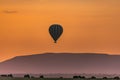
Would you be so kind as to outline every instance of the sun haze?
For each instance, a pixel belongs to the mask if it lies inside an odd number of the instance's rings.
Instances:
[[[120,36],[119,38],[120,30],[120,0],[0,0],[0,61],[2,61],[18,55],[26,55],[39,53],[50,52],[86,52],[103,53],[116,54],[120,54]],[[54,42],[48,32],[48,27],[53,24],[59,24],[63,26],[64,30],[63,34],[59,39],[57,44],[54,44]]]

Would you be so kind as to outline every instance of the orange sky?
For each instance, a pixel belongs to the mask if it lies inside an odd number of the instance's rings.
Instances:
[[[25,55],[41,53],[48,52],[92,52],[103,53],[116,54],[120,54],[120,35],[119,37],[120,31],[120,0],[0,0],[0,61],[2,61],[15,56],[20,55]],[[48,32],[48,29],[50,25],[56,23],[57,23],[62,25],[64,29],[64,32],[57,44],[54,44],[52,39]]]

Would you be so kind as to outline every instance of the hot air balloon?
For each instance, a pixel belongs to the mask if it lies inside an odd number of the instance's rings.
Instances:
[[[61,25],[57,24],[54,24],[50,26],[49,31],[50,34],[54,41],[54,43],[57,43],[58,38],[59,39],[63,32],[63,29]]]

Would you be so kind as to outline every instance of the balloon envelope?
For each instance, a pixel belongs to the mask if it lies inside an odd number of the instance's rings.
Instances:
[[[49,31],[49,32],[53,39],[55,43],[56,43],[59,38],[62,34],[63,33],[63,29],[61,25],[57,24],[54,24],[50,26]]]

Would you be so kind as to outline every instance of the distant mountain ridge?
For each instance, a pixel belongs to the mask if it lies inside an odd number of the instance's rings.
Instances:
[[[14,73],[30,73],[35,74],[44,73],[66,73],[70,74],[75,73],[100,73],[119,74],[120,72],[120,55],[109,55],[105,54],[85,53],[47,53],[43,54],[40,54],[24,56],[18,56],[13,58],[0,63],[0,72],[1,74]]]

